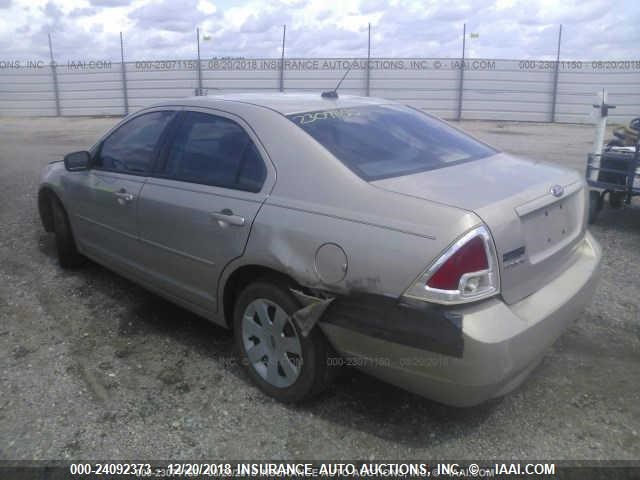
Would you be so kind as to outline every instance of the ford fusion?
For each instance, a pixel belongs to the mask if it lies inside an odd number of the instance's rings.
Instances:
[[[338,364],[352,364],[387,382],[447,404],[468,407],[517,388],[571,321],[580,315],[593,293],[601,255],[600,247],[586,229],[586,187],[578,172],[510,156],[423,112],[379,98],[311,94],[241,94],[180,100],[147,108],[125,118],[87,151],[74,152],[46,167],[37,199],[44,229],[54,233],[61,267],[77,267],[88,257],[191,311],[233,330],[237,347],[251,379],[266,393],[284,402],[300,401],[324,389]]]

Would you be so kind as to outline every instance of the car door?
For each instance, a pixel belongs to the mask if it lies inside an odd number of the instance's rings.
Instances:
[[[139,194],[158,152],[163,134],[176,114],[174,111],[163,110],[143,113],[127,121],[111,132],[98,146],[93,156],[90,169],[70,176],[65,189],[71,201],[74,226],[81,249],[91,256],[98,257],[110,263],[116,262],[122,267],[135,267],[140,248],[137,229],[136,213]]]
[[[207,311],[215,311],[218,278],[226,264],[243,253],[253,221],[273,184],[275,173],[256,137],[245,122],[229,113],[207,110],[189,110],[181,113],[177,125],[163,150],[154,173],[143,186],[138,203],[138,222],[141,242],[147,245],[142,257],[146,269],[151,272],[158,286]]]

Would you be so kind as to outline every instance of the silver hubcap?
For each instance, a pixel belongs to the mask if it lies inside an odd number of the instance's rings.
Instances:
[[[282,308],[270,300],[264,299],[256,299],[248,305],[244,313],[242,323],[242,339],[244,348],[252,368],[268,383],[279,388],[284,388],[293,384],[299,376],[302,365],[302,357],[301,344],[290,318]]]

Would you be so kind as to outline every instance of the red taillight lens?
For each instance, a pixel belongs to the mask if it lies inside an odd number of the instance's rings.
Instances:
[[[448,305],[452,305],[477,301],[498,294],[500,290],[500,282],[496,250],[490,232],[486,226],[481,225],[465,233],[445,251],[423,272],[402,295],[407,298]]]
[[[456,251],[451,257],[447,259],[429,279],[426,285],[431,288],[443,290],[457,290],[462,276],[467,273],[477,272],[489,269],[489,263],[486,252],[484,241],[481,237],[477,236],[470,240]]]

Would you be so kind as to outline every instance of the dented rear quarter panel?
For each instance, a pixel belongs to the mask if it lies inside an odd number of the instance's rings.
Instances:
[[[477,222],[473,215],[450,216],[451,223],[447,224],[435,222],[412,225],[406,221],[402,222],[379,215],[364,215],[357,212],[317,205],[303,204],[287,199],[275,197],[266,202],[255,220],[243,260],[248,263],[261,264],[285,273],[302,285],[346,294],[355,291],[399,297],[410,284],[458,234],[472,227]],[[321,246],[328,243],[338,244],[344,251],[348,262],[345,278],[337,282],[327,283],[320,278],[315,255]],[[427,210],[427,205],[414,206],[418,209]]]
[[[339,293],[362,292],[399,297],[410,284],[441,252],[461,234],[482,222],[470,211],[380,189],[359,178],[311,137],[281,114],[262,108],[238,104],[236,112],[250,123],[275,166],[277,178],[273,189],[254,220],[244,255],[232,261],[223,272],[219,290],[220,300],[227,279],[237,268],[247,265],[262,265],[287,274],[302,285]],[[338,244],[344,251],[348,260],[346,275],[339,281],[328,283],[319,278],[315,254],[321,246],[328,243]]]

